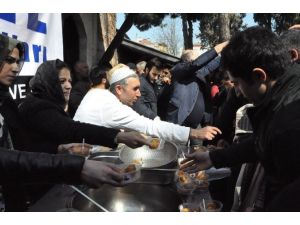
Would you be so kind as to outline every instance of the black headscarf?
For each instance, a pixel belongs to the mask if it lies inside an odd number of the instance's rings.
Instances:
[[[62,61],[58,59],[55,60],[47,61],[41,64],[38,68],[36,73],[34,77],[30,80],[29,85],[32,91],[32,95],[44,99],[51,101],[63,107],[64,108],[66,104],[62,88],[60,83],[58,74],[61,69],[64,68],[68,68],[68,66]]]

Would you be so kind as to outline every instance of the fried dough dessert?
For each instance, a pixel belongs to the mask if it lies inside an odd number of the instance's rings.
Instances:
[[[219,206],[217,203],[211,202],[213,203],[208,203],[206,207],[208,211],[209,210],[215,210],[220,207]]]
[[[157,149],[159,147],[160,141],[158,138],[152,138],[150,142],[150,149]]]
[[[183,208],[182,207],[181,212],[190,212],[190,209],[188,208]]]
[[[207,180],[208,177],[204,170],[202,171],[200,171],[196,173],[195,178],[195,179],[205,181],[203,180]]]
[[[180,183],[185,184],[191,183],[190,182],[190,180],[187,174],[180,170],[178,173],[178,178]]]
[[[124,173],[129,173],[135,171],[136,171],[136,165],[134,164],[129,164],[129,165],[121,171]]]
[[[199,207],[195,204],[184,203],[180,205],[179,208],[180,212],[199,212],[201,211]]]
[[[140,159],[134,159],[132,162],[132,164],[136,164],[141,165],[143,164],[143,159],[142,158]]]
[[[192,153],[196,151],[197,152],[207,152],[208,150],[209,149],[204,146],[196,145],[193,146],[191,146]]]

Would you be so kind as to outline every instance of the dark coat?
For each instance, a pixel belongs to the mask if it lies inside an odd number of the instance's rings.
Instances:
[[[51,101],[34,96],[29,94],[19,108],[23,126],[26,131],[29,138],[25,150],[30,151],[53,153],[57,153],[57,148],[59,144],[70,143],[81,143],[84,137],[86,143],[111,147],[116,147],[114,139],[119,131],[114,129],[102,127],[73,120],[64,112],[63,108]]]
[[[168,84],[157,84],[159,85],[155,85],[154,89],[158,100],[157,101],[157,115],[159,116],[161,120],[166,121],[167,112],[168,108],[168,104],[172,93],[172,86]]]
[[[204,53],[191,63],[180,63],[175,66],[172,70],[172,80],[173,92],[170,99],[169,103],[169,107],[166,119],[167,121],[182,125],[185,120],[190,114],[194,108],[196,102],[200,91],[201,99],[203,107],[200,110],[202,115],[199,115],[200,121],[202,121],[204,115],[205,109],[205,102],[208,102],[206,90],[207,86],[206,82],[205,77],[218,68],[220,63],[220,58],[216,56],[218,55],[214,49]]]
[[[82,157],[74,156],[63,156],[53,157],[46,154],[36,154],[11,150],[7,150],[3,145],[0,148],[0,184],[18,183],[27,182],[75,182],[73,181],[79,182],[79,177],[83,164],[84,160]],[[1,126],[0,129],[0,133],[5,134],[1,136],[1,143],[4,144],[8,141],[4,141],[4,139],[8,139],[8,132],[3,130],[5,129],[9,131],[11,139],[14,149],[22,150],[22,145],[24,148],[24,139],[28,138],[25,133],[21,125],[18,109],[16,104],[8,93],[8,89],[4,90],[0,84],[0,113],[4,120],[5,128]],[[58,174],[57,171],[61,171]]]
[[[84,158],[79,156],[62,154],[55,156],[44,153],[36,153],[17,151],[8,150],[0,147],[0,185],[31,183],[65,183],[80,184],[80,176],[83,164],[84,164]],[[12,193],[15,195],[17,193]]]
[[[22,211],[26,210],[26,199],[22,188],[23,184],[30,183],[80,183],[80,175],[84,161],[84,158],[78,156],[62,155],[53,157],[44,153],[35,153],[23,152],[11,150],[7,150],[7,148],[12,148],[22,150],[26,147],[24,141],[28,138],[21,125],[18,109],[15,102],[11,98],[8,92],[8,89],[4,90],[0,86],[0,113],[4,120],[4,125],[0,127],[0,132],[2,135],[0,138],[0,183],[3,187],[3,193],[6,211]],[[10,137],[7,135],[9,130]]]
[[[82,80],[78,81],[73,85],[72,86],[69,103],[69,108],[68,110],[71,117],[73,118],[82,100],[91,87],[91,83],[89,79],[85,80]]]
[[[70,143],[81,143],[84,137],[86,143],[111,147],[116,147],[114,140],[119,130],[73,121],[64,111],[65,101],[63,93],[58,76],[58,73],[56,68],[59,60],[49,61],[42,64],[38,69],[34,78],[30,82],[32,93],[28,95],[19,108],[22,123],[25,129],[27,129],[28,141],[26,147],[26,151],[41,151],[49,153],[56,153],[59,144]]]
[[[248,103],[248,100],[243,97],[242,95],[238,96],[237,96],[235,91],[234,88],[231,88],[226,96],[222,99],[223,101],[222,105],[220,106],[216,116],[214,119],[214,121],[213,125],[217,127],[222,131],[222,135],[217,135],[213,141],[216,144],[218,140],[223,139],[227,141],[228,143],[232,143],[234,137],[235,129],[235,125],[236,113],[239,108]]]
[[[280,196],[282,191],[291,184],[300,178],[300,153],[299,148],[300,126],[300,65],[295,64],[287,70],[287,71],[282,77],[278,79],[276,83],[268,93],[264,101],[261,105],[248,109],[248,115],[252,124],[255,137],[247,141],[224,150],[212,152],[210,154],[211,159],[216,167],[231,166],[239,163],[260,161],[264,168],[266,177],[265,208],[268,209],[268,204],[278,196]],[[299,194],[293,195],[286,196],[291,199],[297,199],[298,204],[300,201]],[[281,210],[287,208],[292,209],[287,200],[285,204],[280,206]],[[295,210],[300,210],[300,204],[291,206]]]
[[[150,82],[145,76],[146,75],[141,75],[140,78],[140,87],[141,97],[135,103],[132,108],[141,115],[142,115],[148,118],[153,119],[157,116],[157,97],[155,93],[153,85]]]
[[[4,119],[4,123],[3,128],[1,124],[0,127],[0,131],[2,128],[2,138],[0,135],[0,147],[2,147],[10,149],[21,149],[24,145],[24,140],[26,140],[26,136],[21,126],[21,121],[19,115],[18,109],[16,104],[9,94],[8,90],[3,92],[3,89],[0,91],[1,98],[0,96],[0,113],[3,117]],[[10,144],[8,140],[7,137],[7,132],[9,131],[11,139],[12,139]],[[3,88],[0,84],[0,89],[2,88]]]

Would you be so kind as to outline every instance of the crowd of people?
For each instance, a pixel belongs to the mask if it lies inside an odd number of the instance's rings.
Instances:
[[[98,187],[104,183],[116,186],[123,186],[121,172],[115,164],[85,159],[92,144],[115,148],[120,142],[134,148],[150,144],[140,132],[182,145],[201,145],[210,151],[188,154],[180,168],[186,171],[193,172],[212,167],[231,167],[233,176],[222,183],[211,184],[213,197],[224,201],[224,211],[299,211],[300,207],[296,191],[300,185],[300,154],[298,148],[298,133],[300,129],[298,112],[300,105],[300,69],[299,65],[300,53],[300,31],[296,26],[279,36],[264,28],[257,26],[236,33],[230,40],[219,44],[200,55],[194,50],[184,51],[179,63],[172,65],[157,58],[136,63],[119,64],[112,67],[109,63],[95,66],[90,69],[86,62],[77,61],[72,69],[64,62],[59,59],[46,61],[41,64],[29,84],[31,91],[18,107],[9,94],[9,87],[21,70],[24,56],[24,47],[22,42],[0,34],[0,181],[6,211],[25,211],[46,193],[53,184],[61,183],[74,184],[85,184],[91,187]],[[234,191],[239,182],[242,190],[237,202],[234,196]]]

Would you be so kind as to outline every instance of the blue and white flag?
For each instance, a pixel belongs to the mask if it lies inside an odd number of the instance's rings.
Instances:
[[[20,99],[24,98],[28,89],[27,85],[29,80],[35,73],[39,65],[45,61],[58,58],[63,60],[63,47],[62,24],[61,13],[40,13],[42,14],[34,13],[0,13],[0,33],[23,42],[25,42],[25,62],[19,77],[14,85],[10,89],[11,96],[15,99]]]

